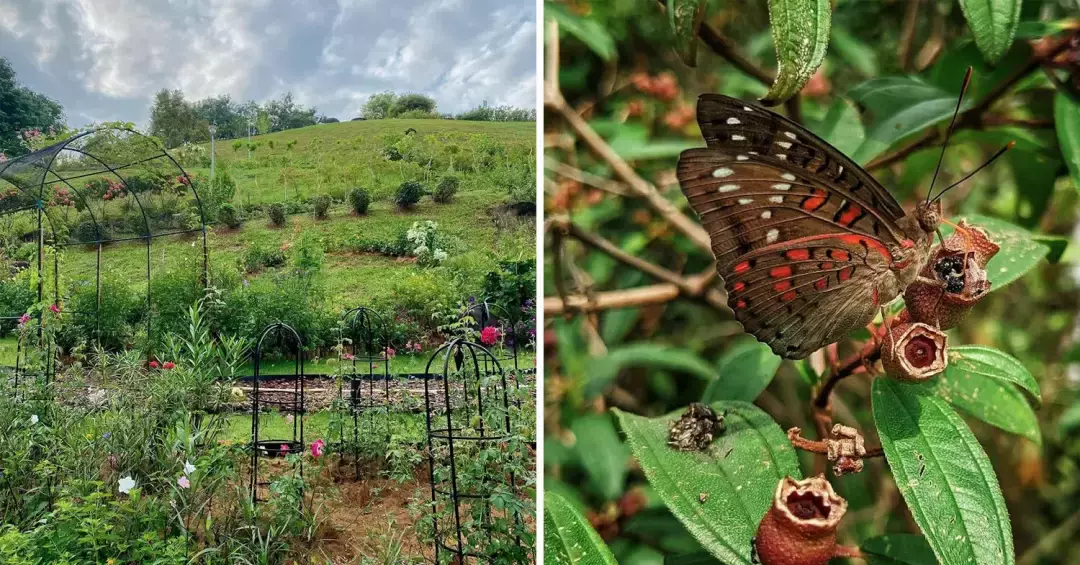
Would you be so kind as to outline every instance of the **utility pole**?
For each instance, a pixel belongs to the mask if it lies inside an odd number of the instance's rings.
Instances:
[[[215,140],[216,126],[213,124],[209,124],[209,131],[211,139],[211,164],[210,179],[212,183],[215,173]]]

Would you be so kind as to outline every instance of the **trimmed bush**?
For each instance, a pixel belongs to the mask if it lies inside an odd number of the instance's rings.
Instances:
[[[331,205],[331,198],[327,195],[317,195],[312,201],[313,210],[315,218],[320,219],[325,219],[328,217],[329,209]]]
[[[454,176],[445,176],[440,181],[433,195],[433,201],[444,204],[452,202],[458,190],[460,183],[459,179]]]
[[[400,185],[394,197],[394,201],[397,206],[403,209],[411,209],[417,204],[425,193],[423,185],[416,181],[406,181]]]
[[[350,205],[355,213],[359,215],[363,215],[367,212],[371,199],[369,193],[365,190],[361,188],[355,188],[349,192],[348,197]]]
[[[219,223],[231,229],[238,229],[241,225],[241,221],[239,213],[236,207],[230,203],[225,203],[220,206],[217,218]]]
[[[266,269],[280,266],[286,264],[286,257],[284,252],[280,249],[275,249],[263,244],[256,243],[248,247],[244,255],[243,261],[245,272],[252,273]]]
[[[284,204],[280,203],[271,203],[267,209],[267,213],[272,225],[279,227],[284,226],[286,221],[286,213]]]

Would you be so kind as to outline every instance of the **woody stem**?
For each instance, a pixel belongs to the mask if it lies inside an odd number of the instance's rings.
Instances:
[[[848,377],[854,374],[865,365],[874,363],[880,359],[880,349],[874,347],[872,350],[862,352],[851,357],[842,364],[832,373],[827,381],[822,385],[817,394],[814,401],[814,407],[818,410],[827,410],[829,406],[832,392],[840,380]]]

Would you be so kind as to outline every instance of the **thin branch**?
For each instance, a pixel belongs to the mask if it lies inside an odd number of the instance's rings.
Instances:
[[[618,196],[632,196],[631,192],[621,183],[600,177],[563,163],[554,160],[550,158],[545,158],[544,163],[545,169],[549,170],[563,177],[568,178],[593,187]]]
[[[552,227],[559,230],[589,246],[606,254],[621,263],[625,265],[638,270],[660,281],[676,285],[682,293],[692,294],[695,290],[686,280],[676,273],[645,260],[628,254],[613,243],[600,236],[584,230],[566,218],[552,218],[551,223]]]
[[[906,72],[910,72],[912,55],[914,51],[913,46],[915,35],[917,18],[919,11],[921,0],[909,0],[904,20],[902,31],[902,38],[899,47],[899,51],[898,55],[900,60],[902,70]]]

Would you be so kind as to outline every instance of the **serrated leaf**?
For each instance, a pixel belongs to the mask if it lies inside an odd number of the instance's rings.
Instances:
[[[1080,105],[1066,94],[1059,92],[1055,95],[1054,108],[1055,125],[1057,132],[1062,154],[1068,166],[1074,187],[1080,191]]]
[[[782,361],[780,357],[774,354],[768,346],[755,340],[749,339],[740,341],[722,356],[718,364],[718,378],[710,383],[702,397],[702,402],[707,403],[722,400],[737,400],[752,402],[772,381]]]
[[[692,67],[696,66],[697,52],[697,39],[698,29],[704,17],[706,4],[705,0],[666,0],[669,19],[675,38],[675,47],[678,54],[687,65]]]
[[[615,41],[602,24],[588,17],[582,17],[572,13],[562,4],[550,2],[545,2],[544,14],[558,22],[560,32],[565,32],[579,40],[603,60],[608,61],[614,58],[616,51]]]
[[[606,414],[592,414],[574,420],[571,430],[576,438],[575,453],[586,473],[593,491],[606,500],[615,500],[623,493],[626,478],[628,472],[629,450],[621,441],[611,418]]]
[[[866,139],[851,157],[859,163],[867,163],[896,142],[916,132],[950,119],[956,107],[956,96],[916,77],[883,77],[865,81],[851,90],[848,95],[856,102],[869,110],[871,120],[867,127]],[[965,100],[964,107],[970,106],[970,102]]]
[[[942,565],[1014,565],[1015,557],[1010,521],[998,481],[988,458],[969,428],[943,399],[919,392],[919,387],[901,383],[885,378],[877,378],[872,385],[872,411],[886,457],[896,483],[916,522]]]
[[[591,359],[588,366],[589,382],[587,394],[596,394],[609,385],[620,372],[629,367],[647,367],[688,374],[710,381],[716,377],[716,372],[709,363],[693,352],[688,350],[654,343],[632,343],[609,350],[606,356]]]
[[[846,155],[853,154],[865,140],[865,131],[858,112],[854,106],[845,100],[839,98],[833,102],[820,126],[814,131],[832,145]]]
[[[922,536],[907,534],[888,534],[863,541],[861,549],[871,565],[937,565],[938,562],[933,551]]]
[[[1038,399],[1038,386],[1031,374],[1015,358],[995,349],[979,346],[958,346],[949,348],[949,365],[944,373],[920,386],[929,394],[939,396],[963,412],[1003,430],[1029,439],[1037,444],[1041,444],[1041,434],[1037,418],[1024,395],[1017,387],[1022,387]]]
[[[796,456],[785,434],[769,416],[752,404],[741,402],[716,402],[712,409],[725,412],[726,431],[704,452],[684,452],[673,449],[667,443],[671,424],[679,417],[681,412],[675,412],[659,418],[647,418],[615,410],[633,452],[653,487],[667,506],[707,551],[727,565],[750,565],[751,540],[761,519],[769,507],[777,485],[784,476],[801,477]]]
[[[1031,232],[1003,220],[979,215],[968,215],[955,218],[954,223],[962,219],[985,230],[992,241],[1001,247],[1000,251],[989,261],[986,267],[988,278],[992,284],[991,291],[997,291],[1018,279],[1035,266],[1048,255],[1050,248],[1036,240]],[[952,231],[951,227],[943,225],[941,230],[946,236]]]
[[[1018,0],[960,0],[961,8],[975,39],[977,45],[988,63],[995,64],[1012,45],[1018,26],[1022,2]]]
[[[561,496],[553,493],[544,493],[544,547],[545,563],[560,565],[619,565],[610,550],[585,518],[566,500]]]
[[[824,60],[828,47],[831,22],[831,6],[829,0],[769,0],[770,24],[779,67],[777,76],[763,100],[768,104],[779,104],[797,94],[804,86]]]

